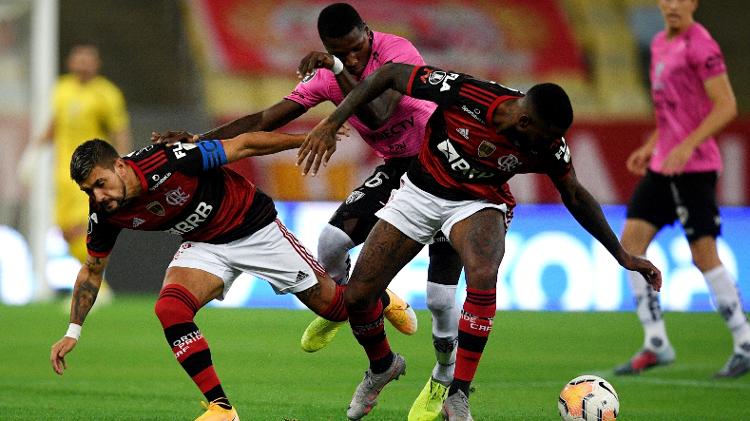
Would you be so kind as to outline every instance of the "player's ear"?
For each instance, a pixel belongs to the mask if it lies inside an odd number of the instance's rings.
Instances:
[[[532,124],[532,120],[530,116],[527,114],[521,114],[518,120],[517,126],[521,129],[526,129]]]

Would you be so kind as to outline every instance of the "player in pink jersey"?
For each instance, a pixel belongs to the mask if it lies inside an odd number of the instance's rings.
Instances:
[[[318,17],[318,31],[327,52],[310,52],[301,62],[297,72],[302,80],[288,96],[266,110],[245,116],[199,136],[170,132],[154,136],[155,142],[170,139],[220,139],[255,130],[274,130],[302,115],[309,109],[327,100],[337,104],[363,79],[387,63],[394,62],[422,65],[424,61],[413,45],[404,38],[371,30],[352,6],[337,2],[324,8]],[[375,213],[384,206],[393,190],[398,188],[400,178],[416,158],[423,141],[425,126],[435,107],[434,103],[419,100],[390,91],[361,106],[348,121],[384,161],[339,207],[319,236],[318,258],[334,279],[343,283],[347,281],[350,263],[348,251],[365,240],[377,220]],[[436,417],[453,375],[457,334],[458,313],[455,303],[455,290],[462,267],[458,256],[442,234],[438,233],[429,249],[430,256],[426,295],[427,307],[431,310],[433,342],[437,361],[430,378],[413,406],[409,419],[414,421]],[[310,352],[320,349],[330,341],[340,325],[319,318],[311,323],[302,338],[302,348]]]
[[[750,325],[743,310],[733,277],[723,265],[717,253],[716,237],[722,232],[716,196],[716,184],[722,165],[715,135],[737,115],[736,103],[720,48],[705,28],[694,20],[693,15],[697,7],[697,0],[659,0],[658,4],[665,22],[665,30],[658,33],[652,41],[650,74],[657,128],[642,146],[631,154],[626,164],[629,171],[644,176],[630,200],[621,240],[625,249],[636,255],[645,255],[649,244],[663,227],[679,220],[684,229],[695,265],[703,274],[718,310],[732,333],[734,345],[730,359],[716,375],[720,377],[737,377],[750,370]],[[629,281],[636,300],[636,311],[644,330],[644,345],[630,361],[616,368],[617,374],[636,374],[649,368],[670,363],[675,359],[675,353],[668,339],[658,298],[651,288],[640,278],[629,273]]]
[[[62,374],[66,368],[65,357],[77,344],[82,325],[97,296],[110,251],[122,229],[170,232],[181,236],[184,240],[166,272],[162,289],[155,306],[155,312],[163,327],[165,336],[177,360],[207,399],[207,411],[198,419],[204,421],[237,421],[237,412],[230,404],[214,369],[208,344],[193,320],[198,310],[213,299],[222,299],[240,273],[250,273],[268,281],[278,294],[292,293],[314,312],[333,321],[344,321],[347,317],[342,297],[345,286],[337,285],[306,249],[278,219],[273,201],[248,180],[223,165],[250,156],[262,155],[298,147],[305,136],[276,133],[254,132],[226,140],[209,140],[195,144],[151,145],[121,158],[110,144],[96,138],[76,147],[70,162],[70,176],[89,197],[89,209],[87,244],[88,256],[77,277],[73,292],[68,333],[51,347],[50,361],[56,373]],[[383,295],[384,303],[395,301]]]
[[[359,105],[389,89],[417,98],[433,101],[439,105],[430,119],[419,158],[401,179],[401,187],[377,214],[380,218],[365,243],[344,296],[353,333],[367,354],[370,364],[364,379],[357,388],[347,411],[349,419],[360,419],[371,411],[382,388],[405,371],[405,358],[392,352],[383,328],[382,306],[376,299],[402,267],[411,260],[438,230],[442,230],[465,264],[467,294],[459,321],[459,336],[454,378],[443,406],[443,415],[452,421],[471,421],[468,398],[470,387],[492,328],[496,307],[496,284],[505,246],[505,236],[515,202],[506,182],[514,175],[521,173],[544,173],[554,183],[566,208],[626,269],[638,271],[657,291],[661,283],[661,273],[648,261],[625,252],[609,226],[598,203],[576,178],[568,146],[562,137],[573,120],[572,106],[562,87],[547,83],[533,86],[526,94],[495,83],[432,67],[392,63],[386,65],[357,86],[327,119],[318,124],[298,150],[298,164],[314,174],[333,152],[336,131]]]

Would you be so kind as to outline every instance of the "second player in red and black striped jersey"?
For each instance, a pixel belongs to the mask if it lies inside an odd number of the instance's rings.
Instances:
[[[492,122],[496,108],[505,101],[522,97],[524,93],[496,83],[477,79],[465,74],[446,71],[430,66],[414,67],[407,88],[407,95],[434,102],[439,106],[430,119],[425,133],[426,139],[420,152],[418,164],[412,166],[408,173],[409,179],[420,188],[437,196],[451,200],[462,200],[485,199],[494,203],[506,203],[510,207],[515,206],[515,201],[506,182],[514,175],[524,173],[542,173],[557,176],[565,175],[571,168],[570,151],[564,139],[560,138],[548,143],[542,150],[533,150],[507,136],[498,133]]]
[[[108,213],[91,199],[87,245],[91,256],[103,257],[109,254],[121,229],[125,228],[148,231],[165,231],[182,236],[186,240],[214,243],[226,243],[249,235],[275,220],[277,214],[273,201],[246,178],[230,169],[223,166],[227,161],[220,141],[204,141],[196,144],[180,143],[171,146],[151,145],[127,155],[123,159],[139,177],[142,194],[125,203],[115,213]]]

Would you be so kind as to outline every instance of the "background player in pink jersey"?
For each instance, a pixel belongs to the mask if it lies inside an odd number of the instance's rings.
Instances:
[[[383,328],[382,304],[376,298],[397,274],[439,230],[443,231],[465,264],[467,295],[459,320],[458,346],[454,378],[443,406],[443,415],[453,421],[471,420],[468,399],[471,384],[490,333],[496,309],[496,284],[505,246],[504,239],[515,201],[506,182],[516,173],[546,173],[559,191],[563,203],[576,220],[608,250],[622,267],[639,272],[657,291],[661,284],[661,273],[648,261],[625,252],[609,226],[596,200],[577,180],[567,145],[562,137],[573,120],[572,106],[563,88],[553,84],[534,85],[526,94],[495,83],[432,67],[391,63],[386,65],[358,85],[327,119],[318,124],[298,150],[298,164],[303,166],[303,173],[315,173],[334,151],[336,131],[359,105],[389,89],[414,97],[434,101],[438,106],[430,121],[419,156],[401,180],[401,187],[376,215],[380,218],[365,243],[344,296],[353,333],[366,352],[371,365],[354,393],[347,412],[349,419],[360,419],[370,412],[384,386],[405,372],[405,360],[391,350]]]
[[[710,289],[714,302],[732,334],[734,345],[731,357],[716,375],[720,377],[736,377],[750,371],[750,329],[733,277],[722,264],[717,251],[716,238],[722,230],[716,198],[716,182],[723,165],[714,136],[737,115],[736,101],[728,78],[723,56],[717,43],[702,25],[694,21],[693,14],[697,7],[697,0],[659,0],[658,4],[665,22],[665,30],[658,33],[652,41],[650,73],[657,128],[642,146],[631,154],[626,163],[628,170],[643,177],[630,200],[621,243],[631,253],[644,256],[649,245],[661,228],[679,219],[688,240],[694,263],[702,273]],[[658,298],[651,288],[639,277],[631,273],[628,278],[636,301],[636,311],[644,330],[644,347],[629,361],[614,370],[619,374],[634,374],[655,366],[671,363],[675,358],[675,353],[668,339]]]
[[[77,344],[83,322],[96,299],[110,252],[122,228],[152,231],[167,231],[181,236],[184,240],[167,269],[162,289],[155,306],[155,312],[163,327],[165,336],[177,360],[207,399],[206,411],[198,420],[238,420],[236,410],[231,406],[214,369],[208,344],[193,320],[198,310],[213,299],[222,299],[240,273],[250,273],[268,281],[278,294],[292,293],[317,314],[335,321],[345,320],[347,316],[342,297],[344,286],[337,285],[319,264],[278,218],[273,201],[248,180],[223,165],[250,156],[267,154],[298,147],[304,136],[277,133],[255,132],[227,140],[208,140],[197,144],[152,145],[121,158],[110,144],[96,138],[78,146],[71,157],[70,176],[88,196],[90,211],[87,240],[88,256],[76,279],[71,306],[69,331],[51,347],[50,361],[56,373],[62,374],[66,367],[65,357]]]
[[[318,17],[318,33],[327,52],[311,52],[301,61],[298,72],[302,80],[286,98],[265,110],[245,116],[199,136],[171,132],[154,136],[155,141],[174,139],[221,139],[256,130],[274,130],[295,119],[317,104],[328,101],[338,104],[361,80],[389,62],[423,65],[424,61],[413,45],[404,38],[371,30],[352,6],[338,2],[324,8]],[[423,141],[426,124],[435,107],[433,103],[404,96],[394,91],[389,91],[360,106],[348,121],[384,161],[339,207],[319,236],[318,259],[337,282],[347,282],[350,263],[348,251],[365,240],[377,220],[375,213],[387,202],[392,190],[399,188],[399,179],[416,157]],[[415,402],[409,416],[412,421],[433,419],[439,415],[441,404],[453,375],[458,313],[455,304],[455,290],[462,267],[458,256],[442,234],[438,233],[431,247],[426,296],[427,306],[431,311],[433,343],[437,360],[430,378]],[[308,328],[302,338],[302,348],[311,352],[320,349],[330,341],[340,325],[318,317]]]

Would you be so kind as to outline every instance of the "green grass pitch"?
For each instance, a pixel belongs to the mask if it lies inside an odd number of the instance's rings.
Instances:
[[[659,368],[637,377],[615,377],[610,369],[630,357],[643,340],[634,313],[499,312],[475,382],[476,390],[471,399],[473,416],[478,420],[558,420],[556,399],[566,381],[586,372],[607,378],[620,394],[621,420],[750,420],[750,375],[734,380],[714,380],[710,377],[729,357],[731,338],[719,316],[713,313],[686,314],[668,313],[666,318],[678,361],[669,367]],[[61,302],[20,307],[0,306],[5,346],[0,362],[0,420],[192,420],[201,413],[201,395],[173,358],[152,309],[155,297],[119,297],[109,306],[95,309],[86,322],[81,341],[67,359],[68,371],[60,378],[49,367],[49,347],[66,331],[68,314]],[[215,367],[232,402],[236,405],[242,420],[342,420],[352,394],[366,367],[366,358],[346,327],[329,347],[312,355],[299,349],[299,337],[313,313],[307,311],[213,308],[201,310],[196,320],[211,345]],[[368,420],[405,420],[411,403],[426,382],[434,361],[431,343],[429,313],[421,311],[419,333],[408,338],[388,328],[391,345],[407,359],[407,375],[386,387]]]

